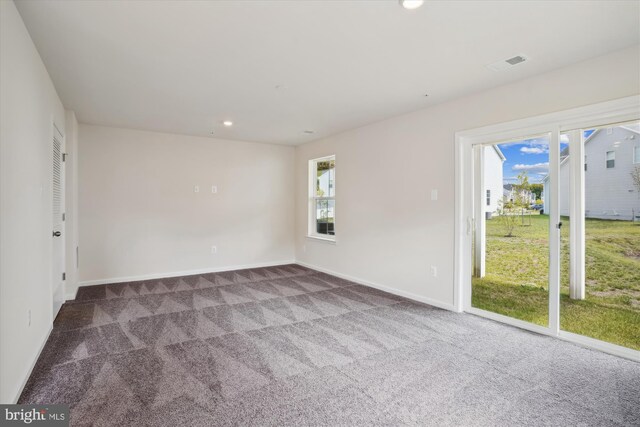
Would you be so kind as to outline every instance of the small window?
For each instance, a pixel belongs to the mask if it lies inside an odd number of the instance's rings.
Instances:
[[[309,193],[310,198],[309,215],[309,226],[308,235],[312,237],[335,240],[335,155],[321,158],[310,160],[309,165]]]
[[[615,164],[615,152],[613,151],[607,151],[606,154],[606,168],[614,168]]]
[[[486,205],[489,206],[491,205],[491,190],[487,189],[489,190],[486,190]]]
[[[634,146],[634,163],[636,164],[640,164],[640,146],[636,146],[635,148]]]

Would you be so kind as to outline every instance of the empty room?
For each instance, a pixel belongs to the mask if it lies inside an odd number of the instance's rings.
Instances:
[[[309,0],[0,0],[0,424],[10,426],[640,426],[640,0],[565,1]]]

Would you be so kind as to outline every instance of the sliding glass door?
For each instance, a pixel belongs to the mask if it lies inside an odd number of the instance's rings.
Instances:
[[[561,330],[640,351],[640,122],[635,121],[589,128],[563,133],[562,138],[571,144],[560,164],[560,211],[563,221],[570,225],[563,234],[560,321]]]
[[[640,199],[640,98],[635,97],[457,134],[458,191],[456,252],[460,274],[456,279],[459,284],[458,305],[463,310],[517,326],[577,342],[640,361]]]
[[[549,325],[549,237],[550,217],[545,209],[543,183],[549,173],[549,134],[524,137],[511,141],[478,145],[474,147],[474,210],[473,261],[471,300],[472,307],[484,310],[545,327]]]

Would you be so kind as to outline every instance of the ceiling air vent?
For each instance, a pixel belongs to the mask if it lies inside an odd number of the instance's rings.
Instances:
[[[510,58],[495,62],[486,66],[488,68],[494,71],[501,71],[505,70],[529,60],[529,58],[524,55],[517,55]]]

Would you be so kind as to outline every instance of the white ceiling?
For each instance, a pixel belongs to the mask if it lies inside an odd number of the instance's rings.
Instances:
[[[17,0],[17,6],[46,65],[65,107],[75,111],[80,122],[194,135],[213,135],[220,138],[289,144],[305,142],[526,77],[640,43],[640,1],[428,1],[419,9],[411,11],[401,8],[396,0],[380,1],[36,1]],[[519,54],[526,54],[532,60],[502,72],[489,71],[484,65]],[[233,119],[234,127],[224,128],[220,121]],[[303,130],[315,130],[313,135],[304,134]]]

